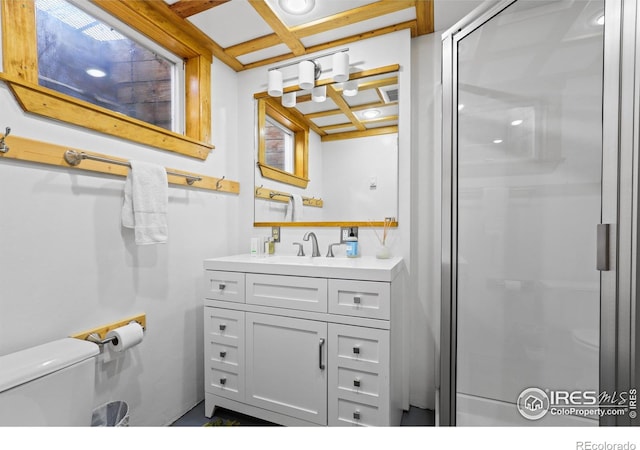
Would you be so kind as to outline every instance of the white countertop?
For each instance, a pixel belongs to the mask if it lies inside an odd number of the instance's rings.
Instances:
[[[371,281],[383,281],[390,282],[399,274],[404,267],[403,259],[399,256],[388,259],[378,259],[374,257],[360,257],[356,258],[338,257],[332,258],[322,257],[273,255],[269,256],[252,256],[248,254],[242,254],[225,257],[213,258],[204,260],[204,270],[215,270],[269,274],[328,278],[336,278]]]

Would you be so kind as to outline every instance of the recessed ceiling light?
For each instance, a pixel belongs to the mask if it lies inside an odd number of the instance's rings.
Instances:
[[[595,21],[596,24],[599,25],[604,25],[605,23],[605,18],[604,14],[599,16],[598,16]]]
[[[466,105],[462,104],[459,104],[458,107],[458,111],[461,111],[464,107]]]
[[[503,140],[501,139],[497,139],[493,140],[494,145],[495,144],[499,144],[503,142]]]
[[[104,70],[97,68],[90,68],[86,70],[86,73],[92,77],[101,78],[106,76],[106,72]]]
[[[380,111],[376,109],[372,109],[364,112],[363,113],[363,117],[367,119],[371,119],[376,117],[380,115]]]
[[[295,15],[300,15],[305,14],[309,12],[314,8],[315,4],[315,0],[278,0],[279,6],[287,13]]]
[[[523,122],[523,120],[521,119],[516,119],[518,120],[513,120],[511,123],[512,126],[518,126],[522,124]]]

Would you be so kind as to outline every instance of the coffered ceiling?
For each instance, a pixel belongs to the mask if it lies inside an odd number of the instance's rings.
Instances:
[[[315,0],[315,7],[305,14],[297,15],[287,13],[282,7],[283,0],[164,0],[170,9],[178,16],[194,25],[214,42],[214,56],[238,71],[266,65],[360,40],[408,28],[413,37],[448,28],[482,0]]]

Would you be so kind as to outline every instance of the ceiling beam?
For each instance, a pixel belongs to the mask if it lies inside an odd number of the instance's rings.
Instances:
[[[379,0],[381,1],[349,10],[314,21],[296,26],[289,29],[297,38],[302,38],[332,30],[341,27],[349,25],[406,9],[415,6],[416,0]]]
[[[416,27],[416,21],[412,20],[406,22],[381,28],[376,30],[358,34],[310,47],[306,48],[306,54],[310,54],[341,46],[382,35],[409,28],[412,29],[412,36]],[[295,57],[291,53],[249,63],[244,65],[245,70],[277,63]]]
[[[344,99],[341,94],[336,91],[333,86],[329,85],[327,88],[327,94],[330,99],[335,103],[342,112],[355,126],[359,131],[364,131],[366,128],[361,122],[356,115],[352,112],[350,107]]]
[[[282,41],[282,43],[286,44],[295,56],[305,55],[306,49],[302,43],[278,17],[264,0],[249,0],[249,2],[267,24],[273,29],[275,33]]]
[[[433,0],[417,0],[416,3],[417,36],[427,34],[434,33],[434,4]]]
[[[170,9],[180,17],[184,19],[191,16],[205,11],[225,3],[230,0],[181,0],[169,6]]]
[[[382,127],[369,129],[362,131],[353,131],[338,133],[328,134],[321,137],[321,142],[349,139],[376,136],[395,133],[398,133],[398,126],[390,126],[386,127]]]

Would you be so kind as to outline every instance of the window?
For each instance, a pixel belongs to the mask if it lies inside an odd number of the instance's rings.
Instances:
[[[172,131],[183,132],[184,127],[180,120],[183,115],[173,98],[184,95],[184,91],[174,80],[181,80],[182,60],[150,42],[140,43],[144,38],[140,36],[131,39],[99,19],[99,14],[91,14],[64,0],[36,0],[36,14],[38,61],[38,77],[40,85],[91,103],[144,121]],[[118,26],[121,31],[125,26]]]
[[[271,98],[258,98],[258,133],[259,137],[258,148],[258,166],[263,177],[299,187],[306,188],[308,181],[308,151],[309,129],[307,124]]]
[[[196,28],[170,11],[164,2],[142,2],[134,0],[95,0],[90,3],[60,0],[37,0],[33,1],[2,1],[2,48],[4,72],[0,74],[0,79],[7,83],[23,108],[27,111],[155,147],[199,158],[206,159],[211,149],[210,77],[212,56],[206,42],[202,42]],[[112,22],[113,16],[135,30],[143,30],[146,37],[133,40],[130,31],[118,28]],[[99,13],[80,11],[79,6],[98,5]]]
[[[265,138],[265,164],[287,172],[293,173],[294,169],[293,161],[294,159],[294,133],[290,130],[281,125],[268,115],[266,118],[264,140]]]

